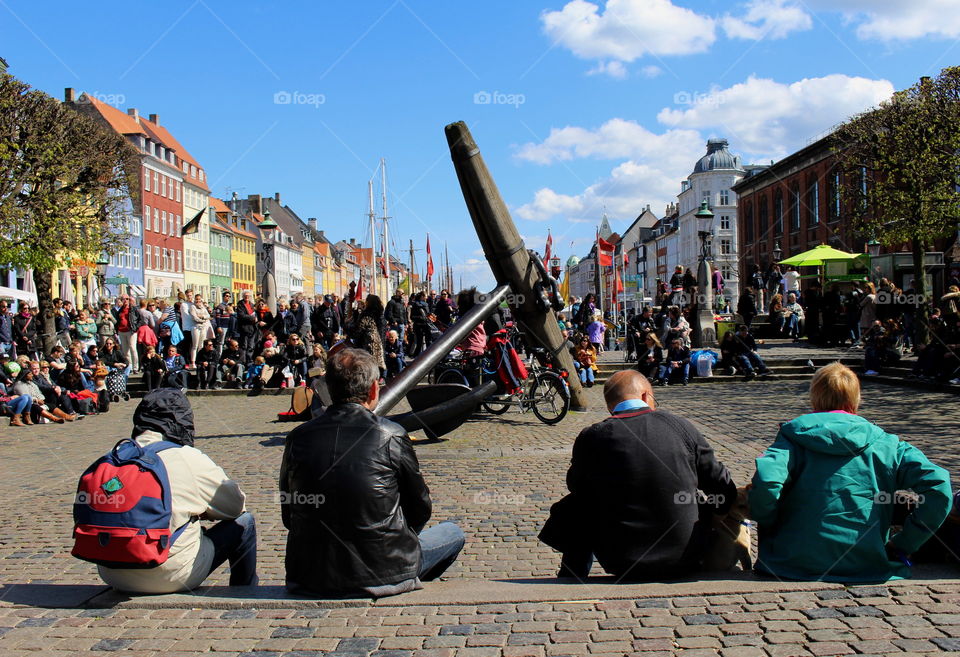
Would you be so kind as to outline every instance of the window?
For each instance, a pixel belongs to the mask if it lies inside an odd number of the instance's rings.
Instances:
[[[800,215],[801,211],[800,204],[800,192],[798,187],[795,184],[791,191],[791,204],[790,225],[791,231],[798,231],[800,227]]]
[[[720,215],[720,230],[730,230],[730,217],[727,215]]]
[[[720,255],[730,255],[732,252],[732,243],[730,239],[720,239]]]
[[[153,173],[153,185],[154,193],[160,194],[159,193],[160,188],[159,183],[159,173],[155,171]]]
[[[783,233],[783,202],[782,193],[778,190],[775,197],[774,204],[774,231],[777,236]]]
[[[149,205],[145,205],[144,222],[145,230],[151,230],[151,209]]]
[[[163,248],[162,251],[163,256],[162,257],[162,266],[159,268],[165,271],[168,269],[168,252],[166,248]]]
[[[145,245],[144,250],[144,263],[146,269],[152,269],[152,245]]]
[[[149,170],[145,170],[144,175],[144,187],[145,191],[151,191],[151,187],[150,183],[151,179],[151,174]]]
[[[153,230],[156,232],[160,231],[159,210],[156,206],[153,210]]]
[[[810,182],[807,195],[808,211],[808,226],[814,226],[820,223],[819,202],[819,181],[815,179]]]
[[[182,255],[180,251],[177,251],[176,254],[177,272],[181,272],[183,271],[182,266]]]
[[[725,206],[730,205],[729,190],[723,190],[718,194],[720,194],[719,203],[721,206]]]
[[[180,215],[176,215],[176,237],[181,237],[182,235],[182,221]]]
[[[708,205],[708,206],[712,206],[712,202],[711,193],[709,190],[703,190],[702,195],[702,201],[706,201]]]
[[[165,210],[161,212],[161,233],[166,234],[167,232],[167,215]]]
[[[764,240],[766,239],[769,226],[769,212],[765,197],[761,197],[759,203],[759,239]]]
[[[196,168],[192,163],[190,166],[190,176],[196,178],[197,174],[197,172]]]
[[[141,236],[141,219],[136,217],[132,217],[131,225],[132,231],[131,231],[134,236]]]
[[[162,175],[160,176],[161,184],[161,190],[160,195],[167,198],[167,177]]]
[[[181,201],[181,183],[177,182],[175,182],[176,201],[179,202]]]
[[[830,201],[830,211],[829,215],[830,221],[837,221],[841,213],[841,194],[840,196],[841,175],[839,171],[835,171],[831,174],[830,181],[829,197]]]
[[[141,268],[141,254],[140,249],[132,249],[132,258],[133,258],[131,266],[133,269],[138,270]]]
[[[199,179],[201,182],[204,181],[204,171],[201,169],[199,169]]]

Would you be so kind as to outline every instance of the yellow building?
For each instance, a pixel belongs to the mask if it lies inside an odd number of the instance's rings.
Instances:
[[[256,293],[256,235],[250,230],[254,228],[253,221],[246,216],[235,213],[220,199],[210,197],[210,202],[219,217],[231,231],[232,235],[231,254],[232,276],[232,287],[235,300],[239,299],[243,290],[250,290]]]

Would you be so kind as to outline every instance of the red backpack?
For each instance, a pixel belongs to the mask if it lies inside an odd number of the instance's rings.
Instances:
[[[142,447],[132,439],[124,439],[117,443],[111,451],[93,463],[80,478],[74,505],[74,546],[72,556],[101,565],[116,568],[152,568],[164,563],[175,540],[190,523],[185,524],[172,533],[170,527],[172,512],[170,482],[159,452],[182,445],[167,441],[161,441]]]
[[[491,357],[493,366],[496,371],[499,386],[504,393],[513,395],[520,387],[522,382],[528,378],[528,370],[508,337],[507,329],[501,329],[489,337],[487,348]]]

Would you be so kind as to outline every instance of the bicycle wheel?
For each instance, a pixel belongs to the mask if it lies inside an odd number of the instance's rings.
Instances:
[[[494,395],[484,400],[482,403],[483,408],[489,412],[496,415],[500,415],[509,410],[510,405],[509,401],[511,396],[505,395]]]
[[[528,403],[538,419],[545,424],[555,424],[561,421],[567,413],[570,403],[570,399],[563,382],[557,374],[550,372],[543,372],[537,376],[531,389],[531,394]]]
[[[469,385],[465,376],[460,370],[455,368],[449,368],[440,373],[436,380],[436,384],[456,384]]]

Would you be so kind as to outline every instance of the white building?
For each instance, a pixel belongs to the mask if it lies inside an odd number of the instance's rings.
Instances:
[[[729,152],[727,140],[720,138],[707,140],[707,152],[696,164],[692,173],[681,185],[681,191],[678,195],[678,213],[679,252],[677,263],[667,262],[669,276],[675,263],[697,272],[701,247],[695,215],[700,208],[703,200],[715,215],[709,240],[714,268],[719,269],[725,281],[724,296],[734,305],[739,295],[738,265],[737,196],[730,188],[747,175],[738,157]],[[668,253],[666,259],[671,260]]]

